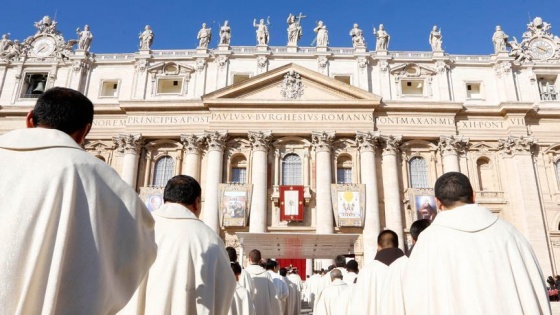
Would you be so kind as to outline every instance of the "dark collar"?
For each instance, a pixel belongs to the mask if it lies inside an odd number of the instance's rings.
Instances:
[[[403,256],[404,256],[404,254],[402,250],[398,248],[388,248],[378,251],[374,259],[383,263],[388,266],[392,263],[397,259]]]

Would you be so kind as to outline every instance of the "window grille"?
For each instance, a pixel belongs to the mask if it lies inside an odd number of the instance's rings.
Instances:
[[[246,168],[242,167],[234,167],[232,168],[231,181],[234,183],[238,183],[242,184],[247,183],[247,172]]]
[[[414,157],[409,161],[410,168],[410,172],[411,188],[428,188],[428,179],[427,164],[425,159],[418,157]]]
[[[301,161],[300,157],[296,154],[289,154],[284,157],[282,165],[282,185],[302,185],[302,168]]]
[[[165,156],[159,159],[158,159],[155,165],[153,180],[153,186],[160,187],[164,187],[167,183],[170,178],[173,177],[174,169],[174,162],[172,157],[168,156]]]

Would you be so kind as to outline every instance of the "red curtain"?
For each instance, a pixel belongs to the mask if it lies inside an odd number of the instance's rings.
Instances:
[[[304,282],[306,279],[306,259],[276,259],[280,267],[288,267],[291,265],[296,268],[298,269],[298,274]]]

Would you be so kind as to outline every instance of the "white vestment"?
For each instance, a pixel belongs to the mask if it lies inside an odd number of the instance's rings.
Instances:
[[[348,287],[348,286],[342,279],[336,279],[320,293],[314,311],[313,315],[337,315],[342,314],[344,308],[340,300],[341,296]]]
[[[239,277],[238,283],[242,286],[246,288],[250,294],[252,302],[254,300],[256,292],[256,289],[254,285],[253,281],[251,277],[245,270],[243,268]]]
[[[300,294],[303,289],[303,282],[301,278],[298,274],[294,273],[290,274],[288,274],[287,277],[291,282],[295,284],[300,292]]]
[[[318,291],[317,293],[322,277],[318,274],[314,274],[306,281],[307,287],[307,291],[308,301],[309,305],[314,306],[315,300],[316,300],[318,296]]]
[[[288,287],[288,294],[283,312],[284,315],[299,315],[299,311],[297,314],[295,311],[295,307],[296,301],[299,297],[297,286],[296,284],[290,281],[287,277],[283,277],[284,280]],[[300,303],[299,299],[297,303]]]
[[[354,284],[355,281],[357,277],[357,274],[354,272],[347,272],[346,277],[345,275],[343,281],[349,285]]]
[[[379,304],[379,314],[393,315],[394,314],[405,314],[403,299],[402,284],[402,280],[406,266],[408,262],[408,256],[403,256],[392,262],[386,273],[382,291],[381,292],[381,297],[378,302]]]
[[[190,315],[201,314],[225,315],[229,312],[236,287],[236,281],[223,242],[216,233],[200,220],[187,208],[177,203],[165,203],[162,207],[152,212],[155,220],[155,235],[158,248],[158,255],[149,272],[145,287],[140,287],[137,301],[133,299],[120,314],[186,314]]]
[[[255,315],[255,308],[251,297],[249,291],[238,283],[236,289],[232,302],[230,311],[229,311],[228,315]]]
[[[104,314],[115,313],[128,302],[155,258],[156,252],[153,231],[153,219],[133,189],[110,167],[94,156],[86,152],[68,135],[55,129],[32,128],[13,131],[0,136],[0,314]]]
[[[256,315],[281,315],[280,306],[280,301],[276,297],[277,293],[270,275],[265,269],[258,265],[248,265],[245,269],[252,278],[256,289],[255,299],[253,300],[256,311]]]
[[[332,280],[330,274],[332,270],[322,276],[317,284],[314,308],[315,308],[317,301],[318,303],[318,298],[323,290],[327,287],[331,285]],[[343,278],[346,277],[347,271],[345,268],[341,267],[336,267],[336,269],[340,270],[343,276]]]
[[[406,314],[551,314],[544,278],[530,244],[513,226],[493,214],[487,209],[476,204],[470,204],[439,213],[430,226],[421,233],[408,262],[403,279],[403,288]]]

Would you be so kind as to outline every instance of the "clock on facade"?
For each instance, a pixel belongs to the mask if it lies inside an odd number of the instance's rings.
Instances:
[[[541,39],[537,38],[529,43],[529,51],[531,55],[534,59],[538,59],[543,60],[551,58],[555,52],[555,45],[550,41],[545,39]]]
[[[40,57],[44,57],[48,56],[54,52],[55,48],[55,41],[53,38],[46,36],[48,37],[41,37],[37,39],[33,42],[33,46],[32,51],[35,56]]]

